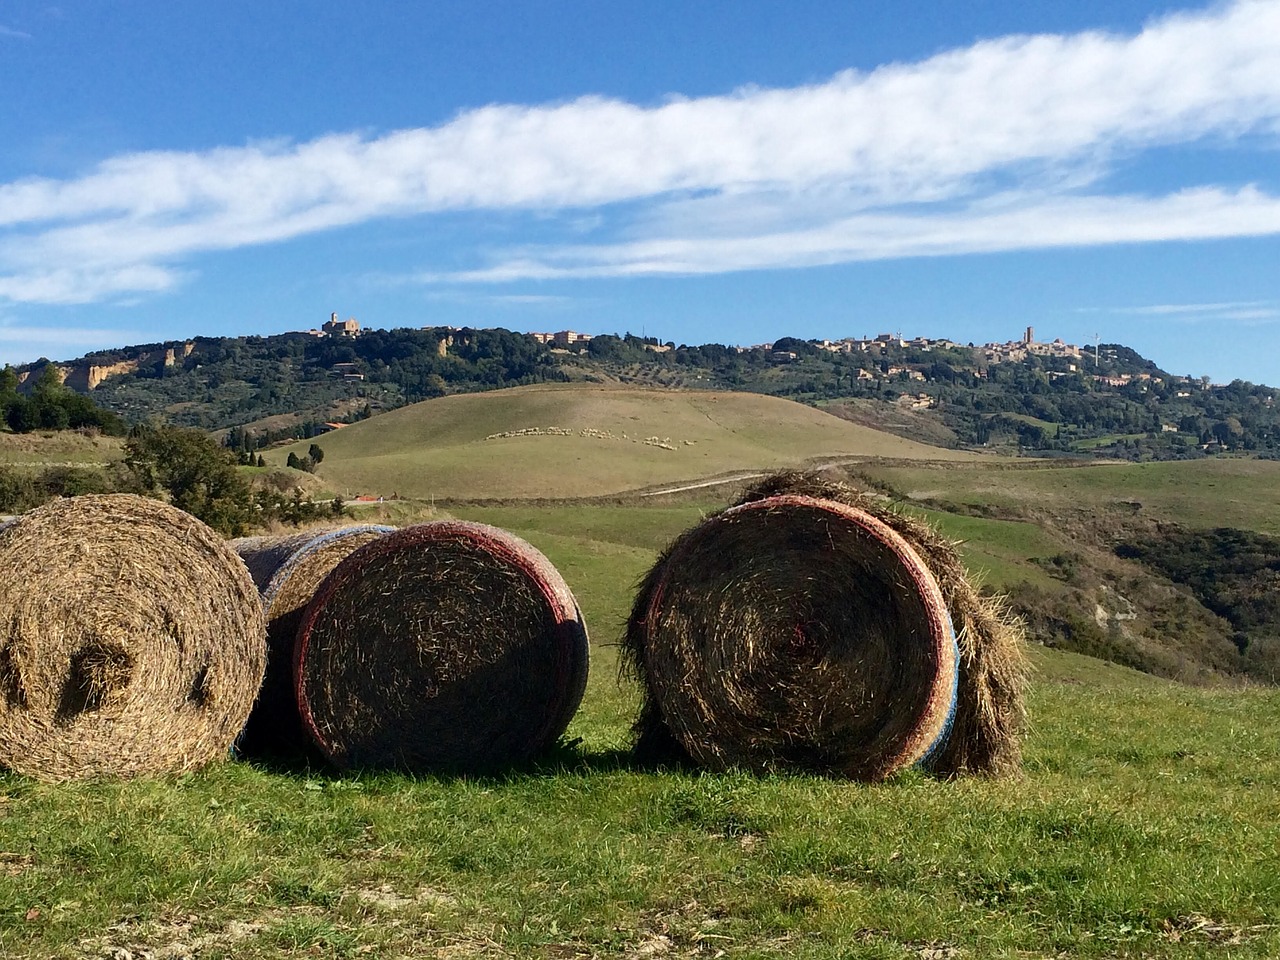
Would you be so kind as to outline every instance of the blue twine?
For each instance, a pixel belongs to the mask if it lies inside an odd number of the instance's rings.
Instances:
[[[960,668],[960,653],[954,624],[948,609],[946,613],[947,634],[952,645],[956,667],[951,680],[950,701],[946,718],[937,736],[922,757],[914,765],[919,768],[923,767],[945,748],[954,723],[958,702],[958,691]]]

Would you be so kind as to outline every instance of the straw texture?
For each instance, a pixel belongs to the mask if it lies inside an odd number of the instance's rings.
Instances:
[[[877,780],[917,761],[937,775],[1014,773],[1019,765],[1026,663],[1020,626],[974,589],[950,544],[922,523],[889,510],[860,490],[807,472],[771,476],[746,492],[738,504],[688,531],[667,550],[642,582],[628,625],[623,669],[641,681],[645,700],[636,726],[637,750],[644,758],[690,760],[716,768],[805,769],[864,780]],[[951,711],[937,725],[940,697]]]
[[[443,520],[398,530],[364,546],[347,557],[326,579],[306,611],[298,636],[294,671],[302,720],[321,750],[339,767],[392,767],[411,770],[489,770],[525,761],[548,749],[564,731],[581,701],[588,669],[587,633],[572,593],[549,561],[529,544],[504,531],[483,524]]]
[[[229,546],[202,522],[171,506],[142,497],[114,494],[57,500],[0,527],[0,691],[0,764],[44,780],[186,771],[225,756],[247,717],[263,676],[266,626],[249,573]]]
[[[246,565],[262,597],[267,624],[268,659],[261,691],[236,747],[245,757],[304,758],[314,754],[316,748],[303,727],[297,706],[292,672],[296,633],[305,608],[324,579],[348,554],[396,528],[382,525],[351,525],[322,531],[315,530],[287,536],[242,538],[231,543]]]

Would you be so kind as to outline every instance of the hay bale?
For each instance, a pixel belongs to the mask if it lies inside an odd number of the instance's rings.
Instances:
[[[588,668],[587,633],[572,593],[549,561],[525,541],[491,526],[457,521],[438,521],[398,530],[356,550],[327,577],[306,611],[298,636],[295,657],[296,694],[304,723],[323,752],[339,767],[477,770],[495,769],[524,761],[548,749],[564,731],[581,700]]]
[[[176,508],[143,497],[115,494],[56,500],[0,528],[0,682],[0,765],[44,780],[186,771],[225,756],[247,717],[261,681],[265,660],[265,629],[260,604],[248,573],[232,549],[203,523]]]
[[[644,704],[636,726],[638,752],[650,759],[689,759],[715,767],[801,768],[874,781],[913,761],[939,775],[1013,773],[1019,766],[1026,664],[1021,627],[973,588],[952,546],[923,523],[886,509],[866,493],[813,474],[783,472],[748,489],[737,504],[684,534],[664,553],[643,581],[630,617],[624,648],[624,667],[644,686]],[[937,722],[938,695],[947,687],[949,632],[957,645],[954,706],[949,721]],[[951,631],[939,631],[938,596]]]
[[[230,543],[244,562],[261,596],[267,623],[267,665],[261,691],[236,746],[243,756],[303,759],[314,754],[314,745],[303,727],[297,706],[293,678],[294,641],[304,610],[322,581],[346,556],[363,545],[395,529],[384,525],[353,525],[321,531],[313,530],[287,536],[241,538]]]

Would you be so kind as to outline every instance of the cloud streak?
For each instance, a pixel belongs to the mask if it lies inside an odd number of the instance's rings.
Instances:
[[[33,345],[48,347],[94,347],[114,343],[121,335],[128,336],[136,335],[131,331],[111,330],[77,327],[25,325],[10,325],[0,321],[0,343],[18,343],[26,347]]]
[[[1159,304],[1131,307],[1117,307],[1107,308],[1106,312],[1183,325],[1195,325],[1207,323],[1227,323],[1245,326],[1262,326],[1280,323],[1280,302],[1261,300],[1230,302],[1174,304]]]
[[[824,83],[788,89],[747,88],[722,96],[640,105],[592,96],[543,106],[495,105],[467,112],[440,126],[371,136],[338,133],[302,144],[279,142],[201,152],[154,152],[114,157],[77,179],[30,178],[0,185],[0,297],[16,302],[83,303],[176,287],[193,258],[202,253],[272,243],[383,218],[472,210],[487,215],[535,212],[560,219],[565,244],[472,254],[476,268],[427,279],[487,282],[534,277],[698,273],[1027,248],[1280,233],[1280,200],[1261,189],[1192,184],[1163,196],[1107,196],[1103,188],[1110,170],[1147,150],[1210,142],[1227,147],[1245,135],[1274,144],[1280,131],[1280,5],[1272,0],[1240,0],[1230,5],[1163,18],[1132,37],[1095,33],[997,38],[917,62],[841,74]]]

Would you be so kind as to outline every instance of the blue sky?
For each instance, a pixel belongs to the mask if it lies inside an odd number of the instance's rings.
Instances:
[[[1128,2],[760,0],[588,0],[217,3],[0,0],[0,362],[74,358],[90,349],[196,336],[270,333],[317,326],[334,311],[370,326],[462,325],[645,334],[679,342],[759,343],[785,335],[834,338],[891,331],[977,342],[1014,339],[1030,324],[1039,338],[1126,343],[1172,372],[1280,384],[1280,0],[1195,4]]]

